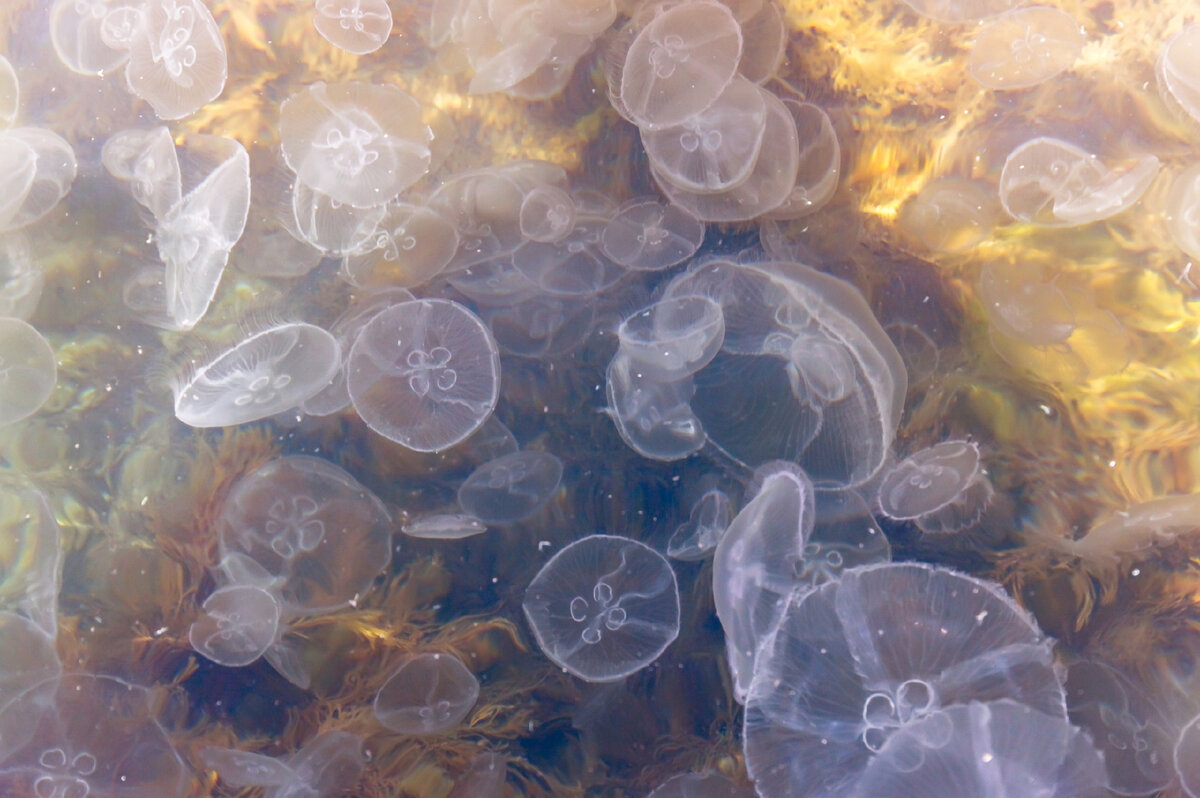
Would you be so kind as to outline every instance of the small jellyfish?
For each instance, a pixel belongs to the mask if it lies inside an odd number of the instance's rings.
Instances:
[[[672,558],[687,561],[701,560],[711,554],[733,521],[735,510],[733,502],[725,492],[716,487],[705,492],[691,509],[688,521],[678,527],[668,542],[667,555]]]
[[[228,585],[214,591],[202,604],[203,615],[189,626],[188,638],[193,649],[210,660],[226,667],[243,667],[259,659],[276,640],[280,631],[280,606],[278,600],[268,591],[255,585]]]
[[[635,198],[621,205],[604,227],[600,239],[601,250],[612,261],[636,271],[660,271],[684,262],[693,256],[703,242],[705,229],[702,223],[680,207],[651,198]]]
[[[1197,69],[1200,65],[1200,26],[1189,24],[1165,43],[1156,66],[1160,89],[1194,120],[1200,121],[1200,81],[1197,77]]]
[[[430,299],[399,303],[373,317],[361,330],[348,356],[346,367],[348,388],[357,413],[370,428],[391,440],[416,451],[440,451],[460,442],[481,426],[494,409],[498,397],[500,368],[497,345],[483,322],[464,306],[448,300]]]
[[[552,243],[562,240],[575,226],[576,209],[574,200],[568,192],[559,186],[546,184],[534,187],[523,199],[519,215],[519,223],[522,234],[530,240],[545,243]]]
[[[841,167],[841,150],[839,140],[827,113],[817,105],[784,98],[781,102],[791,114],[796,126],[800,150],[795,182],[790,194],[781,204],[763,215],[767,219],[783,220],[798,219],[820,210],[830,199],[837,190]]]
[[[79,673],[52,678],[30,688],[0,710],[0,795],[15,796],[126,798],[180,798],[185,794],[186,774],[182,761],[161,726],[155,720],[148,691],[112,677]]]
[[[942,252],[959,252],[971,249],[987,238],[995,227],[999,210],[994,194],[977,183],[959,178],[948,177],[932,180],[901,205],[898,222],[901,229],[931,250]]]
[[[138,24],[134,26],[128,43],[129,57],[125,71],[126,81],[130,91],[150,104],[160,119],[177,120],[190,115],[220,95],[224,88],[227,75],[227,55],[221,33],[209,9],[199,0],[157,0],[140,6]]]
[[[1054,278],[1045,281],[1033,268],[1014,263],[1002,266],[988,262],[980,272],[979,296],[989,321],[995,329],[1007,336],[1035,346],[1048,346],[1066,341],[1077,328],[1077,314],[1072,304]]]
[[[1045,226],[1075,226],[1107,218],[1127,209],[1141,197],[1158,171],[1159,161],[1154,155],[1142,155],[1132,164],[1115,171],[1107,166],[1096,156],[1068,142],[1048,137],[1038,137],[1025,142],[1013,150],[1006,159],[1000,177],[999,197],[1004,210],[1015,220]]]
[[[1175,770],[1181,786],[1190,798],[1200,798],[1200,714],[1190,720],[1181,730],[1174,749]]]
[[[620,87],[621,104],[639,127],[662,127],[680,124],[690,117],[706,109],[734,78],[741,55],[743,42],[741,28],[727,7],[719,3],[703,1],[666,7],[641,30],[630,45],[624,62]]]
[[[266,418],[296,406],[324,388],[336,374],[340,361],[339,347],[332,335],[319,327],[304,323],[287,323],[272,327],[252,335],[184,376],[174,387],[176,416],[183,422],[195,427],[215,427],[232,426]]]
[[[706,296],[682,296],[663,299],[625,319],[618,328],[618,337],[622,353],[658,377],[666,380],[683,378],[700,370],[716,356],[724,340],[725,327],[721,305]]]
[[[486,523],[476,516],[458,513],[422,516],[406,522],[401,526],[401,531],[410,537],[434,540],[457,540],[482,534],[487,531]]]
[[[199,752],[205,765],[218,773],[222,781],[233,788],[264,787],[263,798],[335,798],[354,786],[361,777],[366,763],[362,740],[352,734],[341,731],[326,731],[309,740],[296,753],[277,759],[256,753],[207,746]]]
[[[362,208],[384,205],[426,173],[431,163],[430,144],[434,134],[422,120],[421,103],[395,86],[357,82],[330,85],[319,81],[285,100],[280,109],[279,134],[284,160],[301,182],[339,202]]]
[[[101,152],[101,161],[107,171],[116,179],[130,183],[134,199],[149,211],[156,220],[164,218],[182,199],[182,182],[180,165],[173,139],[168,128],[160,126],[150,130],[130,129],[116,132],[106,140]]]
[[[380,500],[341,468],[312,456],[294,455],[275,460],[242,477],[229,492],[216,523],[223,559],[231,554],[245,555],[267,574],[281,580],[278,591],[285,612],[320,612],[343,608],[368,591],[376,575],[388,566],[391,556],[391,520]],[[224,560],[220,565],[231,582],[243,582]]]
[[[1029,6],[1010,11],[991,19],[979,30],[970,54],[969,71],[980,84],[990,89],[1018,89],[1033,86],[1051,79],[1072,66],[1083,48],[1085,37],[1081,26],[1071,15],[1060,9],[1047,6]]]
[[[444,270],[454,256],[458,246],[458,233],[445,215],[429,207],[390,202],[374,226],[374,233],[345,257],[341,274],[351,285],[374,288],[389,286],[414,287],[427,283]]]
[[[991,500],[993,492],[982,466],[978,444],[970,441],[953,440],[940,443],[911,455],[885,473],[879,484],[879,504],[884,516],[898,520],[914,520],[923,531],[931,533],[960,531],[976,524]]]
[[[54,351],[42,335],[30,324],[17,318],[0,318],[0,427],[25,419],[37,412],[49,398],[57,382],[57,369]]]
[[[67,141],[52,131],[40,128],[22,127],[0,131],[0,173],[3,177],[4,194],[0,199],[0,232],[26,227],[46,216],[69,191],[77,172],[77,164],[73,149]]]
[[[531,450],[525,450],[501,457],[483,464],[472,473],[458,490],[458,502],[469,513],[485,522],[501,524],[518,521],[528,517],[544,504],[558,487],[562,476],[562,462],[552,454]]]
[[[382,47],[390,36],[393,19],[387,0],[317,0],[315,8],[314,25],[319,34],[336,47],[356,55],[362,55],[374,52]]]
[[[128,48],[114,48],[106,42],[103,30],[111,15],[135,12],[141,14],[137,0],[55,0],[50,10],[50,38],[55,51],[62,64],[72,71],[82,75],[103,76],[112,72],[129,58]]]
[[[681,459],[701,449],[707,440],[705,428],[691,408],[695,388],[691,376],[673,379],[657,375],[629,355],[619,350],[609,364],[606,376],[608,411],[622,439],[639,454],[650,459],[669,461]]]
[[[640,542],[618,536],[592,535],[569,544],[550,559],[529,585],[522,606],[540,648],[552,661],[574,675],[588,682],[616,681],[653,663],[678,635],[680,618],[679,591],[674,573],[664,557]]]
[[[373,710],[376,717],[384,726],[395,732],[406,734],[434,734],[448,731],[458,726],[469,714],[479,697],[479,681],[456,656],[439,653],[426,653],[414,656],[404,661],[383,684],[374,699]]]

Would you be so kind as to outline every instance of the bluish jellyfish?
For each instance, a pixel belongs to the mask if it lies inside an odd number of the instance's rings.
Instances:
[[[139,6],[139,20],[128,41],[129,57],[125,71],[126,81],[131,92],[150,104],[160,119],[173,120],[189,116],[220,95],[224,88],[228,69],[226,49],[219,29],[209,9],[199,0],[160,0]],[[111,45],[112,35],[105,41]]]
[[[286,323],[255,333],[211,360],[184,374],[174,385],[176,415],[181,421],[194,427],[216,427],[231,426],[265,418],[295,407],[327,386],[337,372],[341,361],[337,341],[325,330],[307,323]]]
[[[392,731],[405,734],[437,734],[456,728],[468,715],[478,699],[480,682],[459,659],[450,654],[436,653],[423,653],[405,660],[382,685],[374,700],[373,711],[379,722]]]
[[[969,68],[971,75],[985,87],[999,90],[1027,88],[1051,79],[1072,66],[1082,50],[1085,40],[1083,28],[1068,12],[1049,6],[1030,6],[1006,12],[991,19],[979,29],[972,47]]]
[[[619,351],[609,364],[606,381],[609,412],[621,437],[633,450],[650,459],[669,461],[680,459],[701,449],[706,441],[705,429],[690,406],[695,391],[692,377],[673,378],[658,375],[625,353]]]
[[[458,500],[464,510],[485,522],[502,524],[521,520],[530,516],[540,508],[558,488],[562,475],[562,462],[552,454],[534,450],[524,450],[495,459],[483,464],[472,473],[458,490]]]
[[[284,159],[300,181],[336,201],[360,208],[384,205],[426,173],[430,165],[432,132],[422,119],[420,102],[395,86],[354,82],[333,85],[317,82],[285,100],[280,109],[279,136]]]
[[[217,589],[203,603],[201,616],[189,626],[188,639],[194,650],[213,662],[228,667],[242,667],[258,660],[279,637],[281,608],[275,595],[260,586],[231,584]]]
[[[218,773],[222,782],[235,789],[264,787],[263,798],[335,798],[354,786],[360,779],[366,763],[362,740],[352,734],[342,731],[326,731],[309,740],[295,753],[278,759],[255,753],[214,747],[204,748],[199,754],[205,765]]]
[[[534,187],[526,194],[522,202],[518,219],[522,234],[529,240],[544,243],[552,243],[562,240],[575,228],[576,209],[574,200],[564,188],[551,184],[542,184]]]
[[[665,558],[644,544],[620,536],[592,535],[571,543],[552,557],[529,584],[522,607],[542,653],[568,672],[588,682],[614,682],[653,663],[678,635],[680,614],[679,593],[675,575]]]
[[[667,555],[672,558],[687,561],[702,560],[712,553],[732,522],[735,515],[735,506],[727,494],[719,488],[712,488],[704,493],[691,508],[688,520],[678,527],[668,542]]]
[[[965,529],[978,522],[992,499],[993,490],[982,466],[978,444],[970,441],[952,439],[917,452],[894,466],[885,473],[879,483],[879,506],[884,515],[895,520],[913,520],[923,531],[931,533],[951,533]]]
[[[440,451],[462,441],[481,426],[494,409],[499,392],[500,366],[497,345],[483,322],[464,305],[441,299],[427,299],[397,304],[373,317],[361,330],[349,354],[346,365],[348,390],[357,413],[371,429],[391,440],[416,451]]]
[[[444,181],[429,199],[429,206],[451,221],[458,235],[458,249],[446,270],[453,272],[487,262],[512,253],[526,240],[520,224],[520,212],[526,193],[518,183],[502,169],[479,169],[456,174]]]
[[[216,525],[221,540],[221,555],[243,554],[280,581],[279,594],[285,613],[314,613],[344,608],[368,590],[376,575],[388,567],[392,550],[390,517],[379,499],[341,468],[312,456],[296,455],[275,460],[242,477],[229,492]],[[238,582],[234,574],[229,574],[231,581]]]
[[[368,245],[375,237],[378,225],[386,214],[386,206],[382,204],[373,206],[361,207],[349,204],[311,186],[301,180],[297,180],[292,193],[292,210],[295,229],[302,239],[328,256],[338,257],[346,255]]]
[[[152,713],[149,693],[145,689],[108,676],[68,674],[34,685],[0,710],[0,794],[60,797],[81,796],[100,798],[181,798],[185,790],[185,771],[182,761]]]
[[[356,55],[364,55],[378,50],[385,44],[391,33],[393,18],[387,0],[317,0],[314,15],[314,25],[319,34],[337,48]]]
[[[652,198],[636,197],[622,204],[601,232],[600,245],[606,257],[634,271],[659,271],[686,261],[694,255],[703,241],[705,229],[703,224],[681,208]]]
[[[49,398],[57,382],[57,369],[54,351],[44,337],[30,323],[14,318],[0,318],[0,426],[18,422],[36,413]]]
[[[959,704],[1010,699],[1048,717],[1045,722],[1066,720],[1064,693],[1050,644],[1031,619],[999,586],[943,568],[914,563],[884,564],[848,569],[837,579],[798,596],[787,605],[781,620],[755,657],[755,671],[746,702],[745,749],[748,770],[761,796],[850,796],[863,773],[896,733]],[[936,748],[936,740],[926,737],[925,744]]]

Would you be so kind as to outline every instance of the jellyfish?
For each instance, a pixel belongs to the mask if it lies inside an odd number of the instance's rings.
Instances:
[[[193,649],[210,660],[226,667],[241,667],[257,661],[277,639],[280,632],[280,605],[276,597],[269,591],[259,586],[230,584],[217,589],[202,604],[203,615],[189,626],[188,638]]]
[[[460,442],[481,426],[495,407],[499,389],[500,365],[496,343],[482,321],[464,306],[448,300],[431,299],[400,303],[376,315],[361,330],[347,358],[347,384],[356,412],[371,429],[391,440],[416,451],[440,451]]]
[[[501,798],[504,788],[507,770],[504,758],[497,753],[487,752],[475,757],[468,766],[467,771],[457,779],[447,798]]]
[[[246,423],[268,417],[298,405],[328,385],[336,373],[340,363],[339,348],[333,336],[321,328],[305,323],[284,323],[254,334],[179,378],[174,385],[176,417],[193,427],[222,427]]]
[[[423,516],[404,522],[400,530],[410,537],[435,540],[456,540],[483,534],[488,530],[485,521],[475,516],[463,513],[444,513]]]
[[[995,195],[977,183],[962,178],[946,177],[933,180],[908,199],[901,207],[898,219],[900,227],[909,235],[931,250],[943,252],[959,252],[971,249],[987,238],[995,227],[999,210]]]
[[[26,616],[0,609],[0,710],[28,689],[49,679],[55,678],[61,674],[62,666],[55,648],[55,637]]]
[[[738,74],[755,83],[764,84],[775,75],[783,61],[785,48],[789,34],[779,4],[765,0],[758,3],[734,3],[730,4],[742,30],[744,42],[742,55],[738,65]]]
[[[1200,165],[1194,165],[1175,175],[1166,200],[1166,224],[1169,235],[1176,246],[1191,258],[1200,259]]]
[[[904,0],[905,4],[920,15],[942,22],[955,23],[977,21],[990,18],[1009,10],[1018,5],[1018,0]]]
[[[138,6],[138,23],[133,27],[128,43],[129,58],[125,71],[126,82],[131,92],[150,104],[160,119],[173,120],[187,117],[220,95],[224,88],[227,75],[227,54],[220,31],[209,9],[199,0],[155,0]],[[111,46],[111,35],[106,43]]]
[[[1200,121],[1200,86],[1197,82],[1196,73],[1198,47],[1200,47],[1200,25],[1187,25],[1167,41],[1163,47],[1156,66],[1160,89],[1168,97],[1189,116],[1194,120]]]
[[[119,180],[130,183],[134,199],[149,211],[156,220],[164,218],[182,199],[182,180],[179,160],[170,131],[163,125],[150,130],[135,129],[118,131],[106,140],[101,152],[102,163],[111,176]]]
[[[814,525],[801,551],[802,559],[797,568],[795,594],[816,588],[828,582],[838,580],[846,569],[891,561],[891,546],[875,519],[869,506],[855,491],[822,492],[816,504]]]
[[[456,727],[464,720],[476,703],[479,693],[479,681],[458,658],[449,654],[426,653],[416,655],[404,661],[388,678],[381,687],[374,700],[373,709],[376,718],[391,731],[406,734],[434,734],[448,731]]]
[[[565,546],[544,565],[527,588],[522,607],[540,649],[548,658],[574,676],[589,682],[609,682],[621,679],[653,663],[678,635],[680,618],[679,593],[675,575],[665,558],[644,544],[621,536],[590,535]]]
[[[1043,83],[1071,67],[1079,55],[1085,42],[1083,30],[1071,15],[1060,9],[1047,6],[1029,6],[1012,10],[990,19],[980,30],[972,47],[969,68],[970,73],[983,86],[994,89],[1020,89]]]
[[[1190,720],[1181,730],[1174,749],[1175,770],[1181,786],[1190,798],[1200,798],[1200,714]]]
[[[529,240],[544,243],[554,243],[563,239],[575,226],[576,209],[574,200],[564,188],[551,184],[541,184],[531,189],[522,200],[518,221],[523,236]]]
[[[69,191],[77,172],[77,164],[73,150],[69,143],[52,131],[39,128],[20,127],[0,131],[0,168],[4,177],[5,194],[0,200],[0,232],[26,227],[46,216]]]
[[[816,104],[799,102],[790,98],[781,100],[795,122],[800,149],[794,184],[789,195],[783,202],[763,215],[766,219],[787,220],[801,218],[821,210],[837,190],[841,167],[841,147],[828,114]]]
[[[1025,142],[1013,150],[1006,159],[1000,177],[1000,201],[1006,212],[1016,220],[1044,226],[1076,226],[1107,218],[1127,209],[1141,197],[1158,171],[1159,161],[1154,155],[1141,155],[1132,165],[1113,171],[1096,156],[1069,142],[1049,137],[1038,137]]]
[[[310,186],[301,180],[297,180],[292,191],[292,218],[296,231],[302,239],[328,256],[344,256],[365,246],[375,237],[378,226],[386,212],[386,205],[359,207],[342,202],[325,193]]]
[[[678,124],[709,107],[734,78],[741,55],[743,42],[741,28],[727,7],[717,2],[702,1],[667,7],[638,32],[629,47],[623,66],[620,90],[621,104],[639,127],[664,127]]]
[[[504,456],[483,464],[471,474],[458,490],[458,502],[467,512],[485,522],[502,524],[518,521],[527,518],[539,509],[558,488],[562,475],[562,462],[551,453],[531,450],[526,450]]]
[[[18,614],[34,623],[53,641],[58,628],[58,597],[61,586],[63,557],[60,528],[46,496],[35,486],[22,480],[8,478],[0,483],[0,609]]]
[[[711,554],[733,521],[735,514],[733,502],[726,493],[718,488],[712,488],[704,493],[695,503],[690,511],[688,521],[678,526],[668,542],[667,553],[669,557],[686,561],[701,560]]]
[[[748,771],[760,796],[850,796],[876,757],[891,758],[892,740],[899,733],[933,750],[945,739],[945,712],[958,705],[1007,699],[1036,712],[1042,725],[1066,721],[1065,696],[1049,642],[1026,613],[997,586],[941,567],[915,563],[887,563],[848,569],[838,578],[789,601],[778,624],[757,653],[746,705],[744,744]],[[941,729],[939,738],[924,732]]]
[[[715,357],[724,341],[724,318],[720,304],[707,297],[699,296],[683,296],[664,299],[622,321],[617,331],[621,352],[641,367],[663,379],[679,379],[699,371]]]
[[[926,533],[948,533],[963,530],[977,523],[991,501],[993,490],[982,466],[978,444],[970,441],[952,440],[940,443],[915,453],[887,471],[879,482],[879,505],[884,515],[895,520],[912,520]]]
[[[345,256],[341,274],[351,284],[360,287],[378,287],[391,286],[414,287],[427,283],[443,271],[453,258],[458,246],[458,233],[448,218],[431,207],[390,202],[375,223],[373,233]]]
[[[1168,495],[1138,503],[1122,509],[1102,515],[1081,538],[1069,542],[1069,549],[1076,555],[1095,560],[1115,560],[1119,555],[1143,551],[1162,541],[1171,541],[1178,535],[1188,533],[1200,527],[1200,493]]]
[[[684,262],[694,255],[704,239],[704,225],[683,209],[651,198],[634,198],[621,205],[601,233],[600,246],[606,257],[635,271],[660,271]]]
[[[36,413],[51,396],[57,381],[57,369],[54,351],[44,337],[29,323],[16,318],[0,318],[0,427],[26,419]]]
[[[735,517],[717,545],[713,560],[712,590],[717,613],[724,631],[735,699],[744,702],[754,674],[757,651],[779,623],[796,588],[806,542],[812,531],[815,517],[813,487],[805,474],[797,469],[783,469],[765,476],[757,493]]]
[[[630,448],[647,458],[666,461],[678,460],[700,450],[707,440],[706,431],[690,405],[695,392],[692,376],[673,378],[655,373],[624,352],[619,351],[610,362],[606,376],[608,411],[621,437]]]
[[[382,47],[390,36],[393,20],[387,0],[317,0],[314,17],[314,25],[319,34],[336,47],[356,55],[362,55],[374,52]]]
[[[251,752],[212,747],[203,748],[199,753],[206,766],[217,772],[223,782],[233,788],[264,787],[263,798],[335,798],[358,783],[366,764],[362,740],[352,734],[342,731],[326,731],[309,740],[295,753],[278,759]]]
[[[285,613],[326,612],[347,606],[368,591],[376,575],[388,567],[391,556],[391,518],[379,499],[342,469],[326,461],[302,454],[275,459],[241,478],[229,492],[216,523],[221,543],[221,557],[240,553],[254,562],[267,574],[279,580],[279,598]],[[222,560],[222,567],[230,581],[239,581]]]
[[[7,795],[70,796],[95,796],[99,798],[183,798],[186,784],[184,764],[151,712],[150,696],[146,690],[112,677],[80,673],[52,678],[31,687],[0,710],[0,793]]]
[[[50,32],[51,42],[61,63],[75,73],[92,76],[103,76],[117,70],[129,57],[128,48],[114,48],[108,44],[104,31],[105,24],[112,25],[109,19],[114,14],[144,13],[139,6],[146,5],[133,0],[55,0],[50,10]]]
[[[430,127],[422,121],[421,103],[395,86],[356,82],[329,85],[319,81],[285,100],[280,109],[279,136],[284,159],[302,183],[338,202],[362,209],[386,204],[427,172],[432,158],[429,147],[433,137]]]

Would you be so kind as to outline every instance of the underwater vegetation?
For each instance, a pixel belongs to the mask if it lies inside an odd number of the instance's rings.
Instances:
[[[496,798],[539,797],[1200,796],[1200,278],[1190,273],[1200,252],[1200,10],[1178,0],[1036,4],[987,0],[12,0],[0,9],[0,793],[6,798]]]

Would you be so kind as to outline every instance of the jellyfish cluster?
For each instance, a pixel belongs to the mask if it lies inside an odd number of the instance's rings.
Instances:
[[[1177,0],[1153,23],[1102,4],[1030,5],[1004,0],[438,0],[53,0],[16,0],[0,12],[0,632],[0,794],[17,798],[688,796],[695,798],[902,798],[906,796],[1200,796],[1199,463],[1195,416],[1200,289],[1189,274],[1200,249],[1200,19]]]

